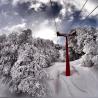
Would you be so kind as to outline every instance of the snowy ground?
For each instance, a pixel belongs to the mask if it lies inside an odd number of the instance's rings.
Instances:
[[[76,97],[74,98],[79,97],[92,98],[96,97],[98,98],[98,72],[93,69],[94,68],[89,68],[81,67],[80,63],[79,65],[79,60],[76,61],[72,62],[71,63],[71,71],[72,75],[70,77],[66,77],[65,74],[65,63],[61,63],[59,62],[54,64],[54,66],[53,66],[48,69],[49,75],[51,79],[50,81],[49,79],[49,84],[51,87],[51,89],[52,93],[51,91],[52,96],[55,96],[55,98],[63,98],[72,97],[70,98]]]
[[[50,79],[49,78],[48,82],[50,86],[51,92],[51,96],[53,96],[53,98],[66,98],[71,97],[71,98],[75,97],[76,98],[76,97],[89,98],[94,98],[94,97],[98,98],[98,71],[94,70],[93,68],[89,68],[81,67],[79,63],[81,62],[78,59],[77,61],[71,62],[71,71],[72,75],[70,77],[66,77],[65,74],[65,63],[58,62],[54,64],[54,65],[47,69],[48,70]],[[0,97],[17,97],[13,95],[11,95],[6,86],[2,85],[0,85]]]

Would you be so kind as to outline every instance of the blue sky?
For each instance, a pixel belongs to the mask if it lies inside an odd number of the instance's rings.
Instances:
[[[93,26],[97,27],[98,25],[98,9],[95,10],[89,17],[85,19],[85,18],[98,4],[98,0],[88,0],[87,4],[86,4],[81,13],[82,14],[79,14],[82,7],[86,0],[52,0],[53,5],[52,9],[49,0],[0,0],[0,33],[5,33],[7,34],[13,32],[13,31],[18,32],[23,30],[24,29],[28,28],[32,29],[34,38],[35,37],[41,37],[41,38],[53,40],[55,43],[58,40],[56,36],[54,23],[53,18],[54,16],[55,18],[57,23],[58,31],[63,32],[65,33],[70,31],[71,29],[75,27],[87,25],[89,26]]]

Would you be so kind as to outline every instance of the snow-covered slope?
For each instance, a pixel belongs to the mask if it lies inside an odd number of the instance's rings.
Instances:
[[[61,98],[72,97],[98,97],[98,75],[97,77],[98,72],[97,72],[92,68],[81,67],[80,63],[79,65],[80,61],[78,60],[76,61],[71,62],[71,71],[72,75],[70,77],[66,77],[64,73],[65,71],[65,63],[62,63],[58,62],[54,64],[55,65],[51,67],[48,69],[50,80],[49,78],[49,83],[51,90],[51,95],[54,96]]]

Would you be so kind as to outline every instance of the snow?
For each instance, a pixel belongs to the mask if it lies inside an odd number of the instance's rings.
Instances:
[[[53,66],[48,69],[50,80],[48,82],[50,86],[51,91],[52,89],[51,94],[51,96],[54,96],[58,98],[73,97],[98,97],[98,75],[97,77],[98,72],[96,69],[96,72],[94,68],[92,68],[84,67],[80,65],[80,60],[75,60],[77,61],[74,61],[70,63],[71,65],[71,71],[72,75],[70,77],[66,77],[64,71],[65,73],[65,63],[62,63],[58,62],[53,65]]]
[[[74,98],[78,97],[82,98],[81,97],[85,98],[89,97],[91,98],[91,97],[95,98],[93,97],[98,97],[98,70],[93,68],[94,67],[90,68],[81,66],[80,62],[81,60],[82,59],[78,60],[77,60],[70,63],[71,65],[71,71],[72,75],[70,77],[66,77],[65,74],[65,63],[60,62],[56,62],[53,66],[49,67],[47,70],[49,74],[48,85],[49,83],[51,93],[51,97],[48,98],[54,97],[52,98],[65,98],[69,97],[71,98],[76,97]],[[2,90],[2,88],[0,85],[0,97],[4,97],[8,94],[4,94],[9,92],[5,89],[4,85]],[[9,96],[11,96],[10,93]],[[38,87],[38,84],[37,85]]]

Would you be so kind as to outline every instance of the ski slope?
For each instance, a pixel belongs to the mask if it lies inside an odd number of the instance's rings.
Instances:
[[[98,98],[98,73],[97,69],[91,68],[81,67],[80,62],[78,59],[77,61],[75,61],[71,62],[71,71],[72,75],[70,77],[66,77],[65,74],[65,63],[58,62],[57,61],[54,65],[47,69],[47,71],[49,74],[48,84],[49,84],[51,93],[51,97],[48,98],[69,98],[67,97],[71,98],[75,97],[76,98],[80,97],[81,98]],[[17,98],[17,96],[13,95],[10,93],[5,85],[0,85],[0,97],[12,97],[12,96]]]
[[[66,77],[65,74],[65,63],[56,62],[58,63],[56,63],[48,69],[49,75],[49,79],[50,79],[48,83],[49,83],[51,91],[51,96],[56,96],[57,98],[76,97],[86,97],[84,98],[90,97],[94,97],[92,98],[96,97],[98,98],[98,75],[97,77],[98,73],[97,70],[93,69],[95,68],[90,68],[82,67],[79,62],[81,61],[77,60],[72,62],[71,63],[71,71],[72,75],[70,77]]]

